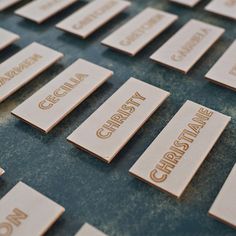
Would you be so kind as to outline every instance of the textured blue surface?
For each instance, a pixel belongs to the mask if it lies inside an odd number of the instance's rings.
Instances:
[[[4,196],[19,180],[23,181],[65,207],[66,211],[60,219],[48,232],[48,236],[62,235],[63,236],[72,235],[81,227],[84,222],[89,222],[111,236],[176,235],[199,235],[203,236],[212,235],[236,235],[236,231],[225,225],[218,222],[207,216],[207,212],[236,160],[236,112],[235,108],[236,100],[235,92],[213,84],[203,78],[206,73],[236,37],[235,21],[229,20],[206,12],[202,9],[209,1],[204,1],[195,8],[191,9],[169,3],[165,0],[134,0],[131,7],[86,40],[82,40],[74,36],[56,29],[54,25],[87,2],[80,1],[43,24],[38,25],[14,15],[14,11],[20,4],[0,14],[0,25],[21,35],[21,39],[14,45],[0,52],[0,63],[4,60],[32,42],[36,41],[63,52],[65,56],[60,62],[43,73],[0,105],[0,164],[7,172],[0,181],[0,197]],[[127,173],[129,169],[187,99],[197,102],[233,117],[232,121],[225,131],[188,187],[180,201],[174,199],[154,188],[134,178]],[[171,92],[171,96],[140,130],[117,156],[112,163],[108,165],[67,143],[66,137],[76,128],[131,76],[143,80]],[[50,133],[46,135],[11,116],[10,111],[58,74],[65,68],[80,57],[106,67],[114,71],[112,79],[94,93],[55,128]],[[225,28],[226,32],[220,40],[197,64],[188,75],[184,75],[155,63],[148,59],[150,55],[191,18],[199,19]],[[163,9],[179,15],[180,19],[164,33],[133,58],[102,46],[99,42],[116,28],[147,6]]]

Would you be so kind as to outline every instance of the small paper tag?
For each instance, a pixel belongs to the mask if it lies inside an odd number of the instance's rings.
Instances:
[[[210,12],[215,13],[219,15],[220,15],[231,18],[235,20],[236,20],[236,0],[212,0],[206,7],[205,9]]]
[[[189,7],[193,7],[202,0],[171,0],[169,1],[184,5]]]
[[[151,8],[147,8],[140,13],[102,41],[102,44],[106,45],[124,52],[129,54],[133,56],[137,53],[143,48],[152,40],[170,26],[173,22],[177,20],[178,16],[165,12],[161,11]]]
[[[0,0],[0,11],[4,10],[13,5],[23,0]]]
[[[129,6],[131,3],[127,1],[119,0],[95,0],[90,3],[67,18],[55,26],[58,28],[74,34],[83,38],[86,38],[100,27],[117,15]]]
[[[0,103],[24,85],[30,81],[39,74],[61,58],[64,55],[56,51],[47,47],[37,43],[32,43],[8,59],[0,65]]]
[[[165,65],[172,67],[181,71],[187,73],[192,67],[204,54],[220,37],[224,33],[225,29],[195,20],[191,20],[185,25],[171,38],[160,48],[151,56],[151,60],[152,59]]]
[[[87,223],[85,223],[77,233],[75,236],[108,236],[102,232],[101,231],[97,229],[93,226]]]
[[[21,182],[19,182],[16,186],[11,189],[0,201],[0,235],[19,236],[19,235],[26,236],[39,235],[43,235],[56,220],[61,216],[65,209],[59,205],[43,195]]]
[[[0,176],[4,174],[5,172],[0,166]]]
[[[76,2],[78,0],[35,0],[33,1],[32,1],[20,8],[15,11],[16,14],[25,18],[29,19],[38,23],[41,23],[57,13],[62,10]]]
[[[225,115],[190,101],[187,101],[157,137],[132,167],[130,170],[131,173],[140,179],[164,191],[169,193],[178,198],[180,198],[185,189],[206,157],[229,122],[231,118]]]
[[[106,81],[113,73],[113,72],[104,68],[84,60],[79,59],[70,66],[55,78],[43,87],[12,111],[12,114],[20,118],[47,133],[68,114],[94,91]]]
[[[220,85],[228,87],[234,90],[236,90],[236,56],[235,58],[236,52],[236,41],[234,41],[234,42],[228,49],[224,54],[216,63],[206,75],[206,78],[212,81],[213,82],[220,84]]]
[[[20,38],[17,34],[11,32],[2,28],[0,28],[0,50],[4,49],[5,48],[11,44],[13,43]]]
[[[209,211],[209,215],[219,220],[224,223],[228,224],[236,229],[236,205],[235,203],[236,199],[236,163],[232,170],[223,186],[213,204]]]
[[[86,150],[106,162],[109,163],[122,148],[132,137],[138,130],[164,101],[169,95],[169,93],[163,90],[134,78],[131,78],[119,89],[101,106],[66,139],[82,149]]]

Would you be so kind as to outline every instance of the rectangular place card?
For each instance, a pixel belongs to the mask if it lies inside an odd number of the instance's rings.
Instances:
[[[63,54],[56,51],[52,49],[35,42],[34,42],[23,49],[5,61],[0,65],[0,103],[20,88],[30,81],[35,77],[45,70],[58,60],[63,57]]]
[[[4,10],[9,7],[23,0],[0,0],[0,11]]]
[[[77,233],[75,236],[108,236],[102,232],[101,231],[97,229],[93,226],[87,223],[85,223]]]
[[[31,2],[30,2],[24,6],[16,10],[15,13],[18,15],[26,18],[40,24],[41,23],[57,13],[62,10],[76,2],[78,0],[35,0]]]
[[[236,0],[212,0],[205,8],[207,11],[221,15],[227,17],[231,18],[235,20],[236,20]]]
[[[11,44],[13,43],[20,38],[17,34],[11,32],[2,28],[0,28],[0,50],[4,49],[5,48]]]
[[[0,229],[1,235],[12,236],[16,236],[23,235],[21,236],[43,235],[49,228],[63,213],[65,209],[59,205],[35,190],[23,183],[19,181],[0,201]]]
[[[234,90],[236,90],[236,56],[235,58],[236,52],[236,41],[234,41],[234,42],[228,49],[224,54],[216,63],[206,75],[206,78],[213,82],[217,83],[230,88]]]
[[[5,172],[0,166],[0,176],[4,174]]]
[[[20,118],[47,133],[68,114],[111,76],[112,76],[113,72],[104,68],[84,60],[79,59],[70,66],[29,98],[12,111],[12,114]]]
[[[228,224],[236,229],[236,163],[223,186],[214,202],[209,211],[209,215],[224,223]]]
[[[67,138],[73,144],[89,152],[109,164],[115,156],[130,139],[164,101],[169,96],[169,92],[163,90],[134,78],[130,78],[103,104],[84,122]]]
[[[73,14],[56,25],[57,28],[61,29],[74,34],[83,38],[86,38],[99,28],[121,12],[128,7],[131,3],[127,1],[119,0],[95,0],[93,1],[77,11]]]
[[[138,178],[178,198],[180,198],[185,189],[210,151],[229,122],[231,118],[218,112],[212,110],[203,106],[190,101],[187,101],[157,137],[132,167],[129,171]]]
[[[165,12],[151,8],[147,8],[144,10],[120,28],[103,40],[102,43],[103,44],[119,50],[129,54],[133,56],[137,53],[142,49],[151,41],[166,29],[175,21],[179,18],[175,15]]]
[[[202,0],[171,0],[169,1],[184,5],[189,7],[193,7]]]
[[[225,29],[215,26],[196,20],[191,20],[186,24],[149,58],[153,59],[153,60],[168,66],[172,67],[181,71],[187,73],[192,67],[203,55],[220,37],[224,33]]]

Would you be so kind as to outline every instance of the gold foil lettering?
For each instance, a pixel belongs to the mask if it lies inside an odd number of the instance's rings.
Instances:
[[[116,5],[117,5],[118,2],[116,1],[111,0],[111,1],[103,5],[103,6],[96,10],[94,12],[87,16],[82,20],[73,25],[72,28],[74,28],[76,30],[82,29],[83,28],[90,24],[90,23],[94,21],[99,17],[108,11]]]
[[[187,124],[187,128],[182,131],[178,137],[173,143],[173,145],[169,148],[168,152],[165,153],[162,158],[152,171],[150,172],[149,177],[156,183],[165,181],[171,173],[172,171],[179,162],[191,145],[197,137],[202,129],[213,114],[213,112],[208,110],[208,109],[201,107],[197,112],[192,119],[190,123]],[[157,176],[161,176],[162,177],[157,177]]]
[[[202,28],[200,31],[195,33],[190,39],[190,40],[185,43],[176,53],[171,56],[171,59],[174,61],[181,61],[185,59],[192,50],[208,35],[211,30],[206,28]]]
[[[119,42],[122,46],[128,46],[134,42],[138,39],[143,35],[149,31],[147,30],[149,30],[157,24],[164,16],[159,14],[156,14],[156,15],[150,18],[149,20],[139,27],[124,39]]]
[[[21,223],[21,220],[25,220],[28,216],[26,213],[21,210],[17,208],[15,208],[11,214],[6,217],[6,221],[1,223],[0,224],[0,236],[11,236],[14,230],[14,226],[19,227]]]
[[[76,87],[89,76],[86,74],[81,74],[77,73],[66,82],[58,88],[54,90],[54,92],[50,95],[49,95],[43,100],[39,102],[38,107],[43,110],[47,110],[51,108],[57,103],[65,96]]]
[[[33,65],[41,59],[44,58],[41,55],[37,54],[33,54],[32,56],[19,63],[16,67],[13,67],[13,68],[2,75],[0,75],[0,87],[1,87],[9,81],[25,70],[32,65]]]
[[[145,100],[146,98],[142,96],[139,92],[137,92],[131,97],[118,109],[116,114],[112,115],[109,120],[107,120],[105,124],[103,124],[101,128],[99,128],[96,132],[97,137],[102,139],[106,139],[110,137],[111,137],[112,133],[114,133],[128,118],[141,104],[141,102]]]

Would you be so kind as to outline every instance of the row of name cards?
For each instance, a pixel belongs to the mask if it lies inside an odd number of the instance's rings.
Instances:
[[[20,182],[8,192],[0,201],[0,234],[8,236],[20,236],[18,235],[27,236],[37,236],[45,234],[52,224],[62,215],[65,210],[64,208],[22,182]]]
[[[130,173],[142,180],[178,198],[180,198],[189,183],[225,128],[229,122],[231,118],[216,111],[190,101],[187,101],[157,137],[137,161],[130,169]]]
[[[236,164],[235,164],[232,170],[222,188],[218,195],[209,211],[209,215],[215,218],[224,223],[228,224],[234,228],[236,229],[236,206],[235,202],[236,198]]]
[[[147,8],[144,10],[116,31],[103,40],[102,43],[103,44],[124,52],[129,54],[133,56],[137,53],[152,40],[156,37],[166,29],[174,22],[179,18],[175,15],[165,12],[151,8]]]
[[[169,93],[156,87],[134,78],[131,78],[126,82],[103,104],[83,123],[66,139],[80,148],[85,150],[109,164],[116,155],[138,130],[164,101],[169,95]]]
[[[75,236],[108,236],[102,232],[101,231],[97,229],[93,226],[87,223],[85,223],[77,233]]]
[[[39,23],[41,23],[46,20],[50,17],[67,7],[76,2],[78,0],[35,0],[30,2],[21,8],[18,9],[14,12],[18,15]]]
[[[118,0],[95,0],[90,3],[86,5],[73,14],[56,25],[58,28],[84,38],[88,37],[90,35],[100,27],[106,23],[125,9],[132,4],[128,1]]]
[[[139,179],[177,198],[181,197],[191,180],[230,121],[230,117],[191,101],[187,101],[130,169],[130,173]],[[108,163],[112,161],[119,152],[168,97],[170,93],[154,86],[134,78],[130,78],[71,134],[67,137],[68,141],[77,147]],[[113,75],[113,71],[97,65],[83,59],[79,59],[72,64],[34,94],[13,110],[12,114],[42,131],[47,133]],[[22,182],[18,182],[0,201],[0,235],[23,236],[43,235],[63,213],[66,209]],[[224,33],[224,29],[201,21],[192,19],[176,33],[150,57],[154,61],[186,73],[194,66],[197,62]],[[64,56],[62,53],[35,42],[15,54],[0,65],[0,103]],[[139,52],[155,38],[167,29],[178,19],[176,15],[149,7],[145,9],[119,28],[102,40],[102,44],[133,56]],[[82,38],[86,38],[132,4],[128,1],[122,0],[94,0],[83,7],[59,23],[56,27],[76,35]],[[235,203],[236,195],[236,163],[209,211],[209,215],[236,228],[236,207]],[[230,88],[236,90],[236,40],[209,71],[205,77],[211,81]],[[16,14],[36,22],[41,23],[78,0],[34,0],[15,11]],[[210,12],[236,19],[236,0],[213,0],[204,8]],[[0,51],[20,39],[19,35],[4,29],[0,28]],[[102,232],[86,222],[75,236],[107,236]],[[169,0],[192,8],[202,0]],[[22,0],[0,0],[0,11]],[[0,168],[0,177],[5,173],[4,169]]]
[[[52,49],[42,45],[38,43],[32,43],[5,61],[0,65],[0,103],[24,85],[34,78],[43,71],[45,70],[58,60],[64,56],[60,53]]]
[[[13,43],[20,38],[19,35],[16,34],[5,29],[1,28],[0,29],[0,50],[4,49],[5,48],[11,44]]]
[[[77,106],[108,79],[114,73],[109,70],[84,60],[79,59],[66,69],[60,74],[39,90],[24,102],[11,112],[11,113],[43,131],[47,133],[60,121]]]
[[[23,0],[0,0],[0,11],[4,10],[9,7]]]

